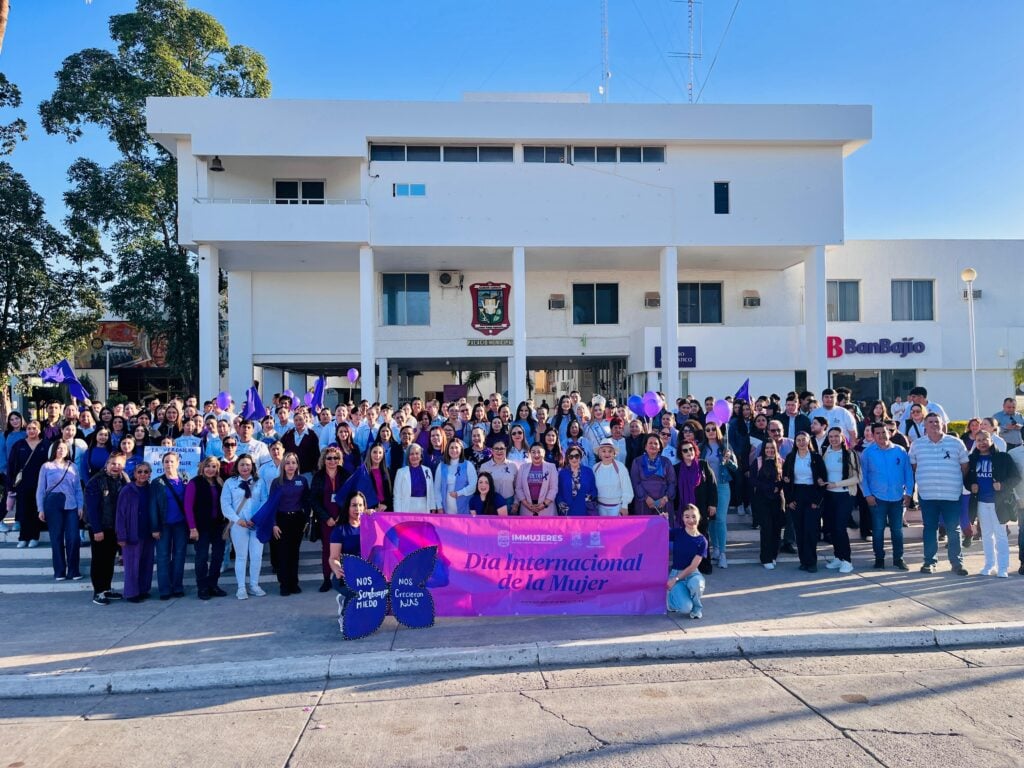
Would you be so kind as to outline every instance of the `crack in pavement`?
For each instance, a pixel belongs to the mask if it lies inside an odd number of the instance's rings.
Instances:
[[[325,679],[314,703],[310,706],[310,710],[306,719],[299,731],[290,751],[283,764],[283,768],[291,768],[293,758],[297,749],[308,729],[313,717],[321,703],[326,692],[329,681]]]
[[[573,728],[581,730],[597,743],[596,747],[584,751],[575,750],[561,755],[558,759],[574,754],[596,752],[615,744],[606,740],[602,739],[593,733],[590,728],[570,721],[565,716],[558,713],[543,704],[540,700],[529,695],[524,691],[518,691],[519,695],[537,705],[541,711],[552,716]],[[623,744],[629,744],[626,742],[621,742]]]

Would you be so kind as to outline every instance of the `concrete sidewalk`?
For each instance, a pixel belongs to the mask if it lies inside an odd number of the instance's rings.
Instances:
[[[238,601],[231,597],[199,602],[191,587],[186,598],[133,605],[121,602],[105,607],[94,606],[83,592],[0,596],[5,621],[0,636],[0,697],[14,697],[189,689],[446,670],[578,665],[633,660],[980,645],[1024,642],[1024,578],[957,577],[942,565],[934,576],[916,572],[921,559],[920,541],[907,543],[911,572],[858,570],[846,576],[822,569],[816,574],[804,574],[788,563],[771,572],[751,564],[717,571],[708,579],[703,621],[672,615],[633,617],[517,617],[438,620],[434,628],[412,631],[398,626],[390,616],[376,635],[352,643],[340,639],[333,594],[319,594],[311,584],[303,594],[281,598],[271,586],[272,576],[263,577],[269,596]],[[965,562],[972,575],[981,569],[981,552],[972,547]],[[855,562],[870,562],[870,545],[856,544]]]

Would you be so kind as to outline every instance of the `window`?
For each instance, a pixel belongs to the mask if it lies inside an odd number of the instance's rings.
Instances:
[[[513,146],[483,146],[479,147],[479,162],[513,162]]]
[[[714,182],[714,214],[730,214],[729,182]]]
[[[610,283],[598,283],[594,284],[573,284],[573,324],[578,325],[605,324],[618,324],[618,284]]]
[[[567,154],[565,146],[524,146],[524,162],[565,163]]]
[[[642,161],[645,163],[665,163],[665,147],[646,146],[642,148]]]
[[[602,163],[609,162],[613,163],[617,162],[618,152],[618,148],[613,146],[611,147],[596,147],[597,162]]]
[[[322,205],[324,201],[325,184],[324,180],[275,180],[275,204],[309,204]]]
[[[441,150],[440,146],[434,145],[411,145],[406,147],[406,160],[412,162],[439,162],[441,159]]]
[[[590,162],[595,162],[596,148],[592,146],[588,147],[573,147],[573,160],[575,163]]]
[[[444,162],[477,162],[478,158],[478,148],[475,146],[444,146]]]
[[[892,321],[934,321],[933,288],[933,280],[893,280],[891,284],[892,298]]]
[[[708,283],[678,283],[678,323],[683,324],[722,324],[722,283]]]
[[[859,321],[859,282],[851,280],[828,280],[827,285],[827,322],[854,322]]]
[[[619,147],[619,163],[638,163],[642,161],[642,151],[641,147]]]
[[[425,184],[419,183],[397,183],[393,185],[393,197],[423,197],[427,194]]]
[[[383,296],[382,307],[383,326],[391,326],[430,325],[429,308],[429,273],[384,273],[382,277]]]
[[[372,144],[370,148],[370,161],[405,161],[406,157],[406,147],[402,145]]]

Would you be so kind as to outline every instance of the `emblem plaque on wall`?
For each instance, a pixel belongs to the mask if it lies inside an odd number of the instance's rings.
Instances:
[[[489,336],[497,335],[510,327],[508,311],[508,302],[510,286],[504,283],[475,283],[470,286],[472,301],[472,327],[482,334]]]

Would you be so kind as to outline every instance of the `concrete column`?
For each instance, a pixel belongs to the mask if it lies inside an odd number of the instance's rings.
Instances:
[[[661,388],[665,395],[668,410],[674,410],[676,400],[679,395],[678,335],[678,252],[675,246],[661,248],[660,259],[661,332],[662,355],[661,360]]]
[[[199,335],[199,394],[200,402],[215,397],[219,390],[220,366],[219,342],[220,338],[219,315],[219,252],[216,247],[208,245],[200,245],[198,263]]]
[[[382,404],[387,401],[387,397],[390,381],[390,372],[388,358],[381,358],[377,360],[377,365],[380,372],[380,379],[378,383],[379,398],[377,398]]]
[[[825,246],[817,246],[807,250],[804,259],[804,313],[805,335],[804,341],[807,378],[807,389],[819,395],[822,390],[828,386],[828,372],[826,354],[826,285]]]
[[[526,278],[525,247],[518,246],[513,248],[512,311],[513,353],[511,358],[509,392],[509,400],[515,405],[527,399],[526,377],[527,373],[526,352]]]
[[[360,321],[360,381],[362,398],[372,402],[377,399],[377,386],[375,368],[375,332],[378,320],[376,286],[373,249],[368,246],[361,246],[359,250]]]
[[[399,368],[397,364],[391,364],[388,376],[387,402],[397,408],[400,397],[399,389],[400,379]]]
[[[228,303],[229,343],[228,390],[237,404],[243,403],[245,392],[253,383],[253,322],[252,273],[248,271],[233,271],[228,273]]]

